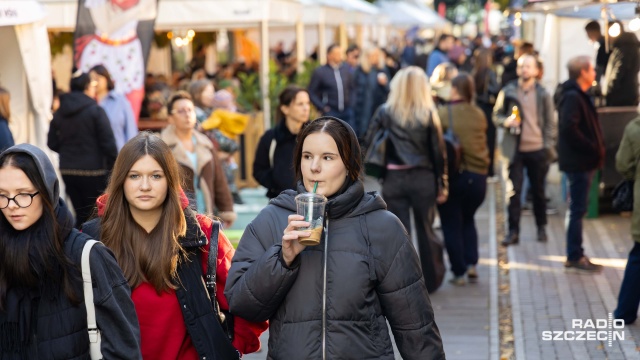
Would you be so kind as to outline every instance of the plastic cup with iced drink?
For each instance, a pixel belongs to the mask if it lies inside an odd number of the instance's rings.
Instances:
[[[297,230],[308,231],[312,234],[308,237],[298,239],[299,243],[306,246],[314,246],[319,245],[323,228],[324,212],[327,199],[325,196],[314,193],[304,193],[296,196],[295,199],[297,207],[297,214],[303,216],[305,221],[310,223],[309,227],[299,228]]]

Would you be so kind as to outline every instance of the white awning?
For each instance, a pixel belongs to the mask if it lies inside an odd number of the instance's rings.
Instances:
[[[628,20],[632,19],[636,16],[635,11],[637,3],[635,2],[616,2],[618,3],[598,4],[600,3],[579,5],[562,8],[552,11],[553,14],[560,17],[565,17],[589,19],[597,20],[602,19],[602,9],[606,6],[608,14],[613,14],[617,20]]]
[[[33,23],[42,19],[46,16],[46,14],[42,6],[35,0],[0,0],[0,26],[9,26]]]
[[[323,0],[319,1],[315,0],[297,0],[303,5],[304,9],[302,17],[302,22],[306,25],[316,25],[322,23],[332,26],[337,26],[345,22],[345,9],[341,6],[337,0]]]
[[[375,3],[381,10],[381,12],[387,15],[391,24],[394,25],[404,27],[411,27],[416,26],[424,28],[439,28],[446,27],[448,24],[447,20],[443,19],[434,11],[426,6],[424,7],[400,1],[379,1]]]
[[[257,27],[263,20],[272,25],[293,25],[302,15],[303,5],[294,0],[159,0],[158,16],[155,25],[156,30],[167,31],[179,28],[189,28],[199,31],[217,30],[222,28],[231,29],[238,28]],[[45,6],[47,27],[51,29],[71,31],[75,28],[78,0],[39,0]]]
[[[202,31],[207,30],[214,30],[222,28],[242,28],[258,26],[261,22],[266,21],[271,25],[293,25],[302,15],[302,5],[295,0],[159,0],[159,12],[155,27],[156,30],[168,30],[187,27]]]

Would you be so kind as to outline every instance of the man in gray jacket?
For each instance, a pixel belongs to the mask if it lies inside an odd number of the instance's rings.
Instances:
[[[524,168],[526,168],[532,191],[534,212],[537,228],[537,241],[546,242],[547,238],[545,227],[547,223],[546,213],[545,182],[549,164],[557,158],[555,146],[557,127],[553,112],[554,108],[551,96],[536,80],[540,70],[537,59],[529,54],[518,58],[518,80],[506,84],[499,94],[494,109],[494,123],[505,128],[502,149],[503,156],[509,159],[509,178],[513,184],[513,189],[508,208],[508,218],[509,232],[502,245],[507,246],[517,244],[519,240],[521,205],[521,197]],[[513,110],[516,106],[518,115]]]

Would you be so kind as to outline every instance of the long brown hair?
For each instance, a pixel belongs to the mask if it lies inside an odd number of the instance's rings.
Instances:
[[[0,87],[0,117],[6,118],[5,119],[9,122],[11,121],[10,100],[10,93],[4,88]]]
[[[491,68],[493,64],[493,55],[490,49],[483,48],[477,51],[475,61],[474,67],[471,74],[476,85],[476,90],[479,95],[486,92],[486,87],[490,85],[487,82],[487,75]]]
[[[182,251],[178,238],[186,234],[186,221],[181,204],[180,194],[181,194],[179,167],[169,147],[157,136],[149,132],[142,132],[123,146],[116,160],[106,192],[108,197],[102,218],[101,241],[112,250],[130,286],[134,288],[144,281],[148,282],[159,292],[176,288],[177,267]],[[167,181],[167,195],[163,205],[161,220],[151,233],[147,234],[133,219],[124,191],[124,184],[130,170],[137,161],[146,155],[150,156],[161,166]]]

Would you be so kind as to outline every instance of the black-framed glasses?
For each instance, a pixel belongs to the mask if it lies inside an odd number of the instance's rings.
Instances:
[[[29,207],[32,203],[35,196],[39,194],[39,191],[32,194],[28,193],[20,193],[11,198],[4,195],[0,195],[0,209],[4,209],[8,207],[11,200],[13,200],[16,205],[21,208],[25,208]]]

